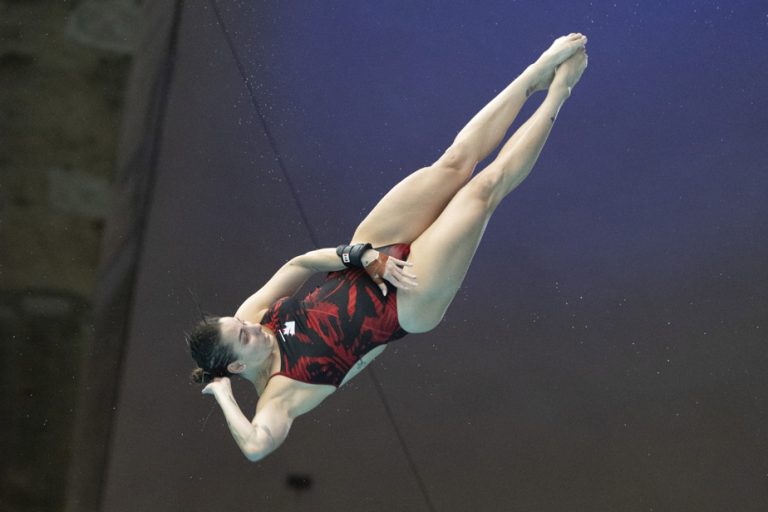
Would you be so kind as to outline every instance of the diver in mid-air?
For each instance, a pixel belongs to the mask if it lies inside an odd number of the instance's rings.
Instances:
[[[314,408],[379,355],[391,341],[412,333],[426,332],[436,327],[459,289],[488,222],[499,203],[528,176],[546,141],[559,111],[587,66],[586,37],[577,32],[559,38],[531,65],[468,122],[438,161],[409,175],[386,194],[355,231],[348,245],[312,251],[289,260],[265,285],[245,300],[232,317],[207,318],[186,336],[190,351],[199,367],[191,375],[195,382],[207,384],[202,393],[213,395],[221,407],[235,441],[249,460],[257,461],[276,449],[286,438],[294,419]],[[540,89],[548,91],[542,104],[502,147],[494,160],[472,178],[475,167],[500,143],[527,98]],[[235,374],[252,382],[259,395],[255,418],[248,420],[234,400],[229,377]],[[294,297],[305,282],[316,272],[329,272],[323,284],[304,298]]]

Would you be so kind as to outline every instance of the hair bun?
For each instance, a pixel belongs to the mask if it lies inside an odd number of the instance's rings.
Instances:
[[[212,375],[208,372],[203,369],[198,367],[190,373],[190,379],[193,383],[200,384],[206,384],[213,380]]]

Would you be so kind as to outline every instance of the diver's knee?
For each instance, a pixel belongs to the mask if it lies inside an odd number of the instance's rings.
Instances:
[[[504,181],[504,174],[501,168],[492,167],[488,167],[472,179],[465,187],[466,191],[473,199],[478,200],[489,206],[495,205],[498,201],[498,197]]]
[[[464,143],[458,142],[449,147],[437,161],[434,165],[449,172],[454,172],[460,175],[465,180],[471,176],[477,164],[477,160],[468,148]]]

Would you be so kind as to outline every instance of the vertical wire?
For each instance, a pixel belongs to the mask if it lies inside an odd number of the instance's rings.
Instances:
[[[389,419],[404,453],[410,469],[415,479],[420,491],[423,496],[428,508],[432,512],[437,512],[428,492],[424,481],[423,480],[405,441],[405,438],[394,419],[394,415],[387,400],[382,387],[373,367],[369,367],[369,371],[378,395],[384,407],[386,414]]]
[[[300,217],[302,221],[307,228],[308,234],[314,247],[319,247],[318,241],[313,231],[310,226],[307,215],[302,204],[290,175],[287,170],[274,138],[256,98],[255,92],[246,72],[238,53],[235,48],[234,43],[224,22],[217,4],[216,0],[210,0],[211,5],[231,53],[235,61],[238,70],[248,91],[251,103],[257,114],[262,124],[262,128],[275,155],[280,169],[284,177],[295,202]]]

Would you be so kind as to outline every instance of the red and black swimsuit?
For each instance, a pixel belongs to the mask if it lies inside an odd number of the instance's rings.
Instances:
[[[300,301],[290,296],[280,299],[270,306],[260,323],[275,332],[281,355],[281,370],[274,375],[283,375],[296,380],[313,384],[328,384],[338,387],[354,364],[367,353],[376,347],[407,335],[397,320],[397,308],[396,289],[389,284],[387,296],[383,296],[378,287],[362,269],[346,269],[328,274],[323,284]],[[379,250],[399,259],[405,259],[409,253],[410,246],[399,243]]]

